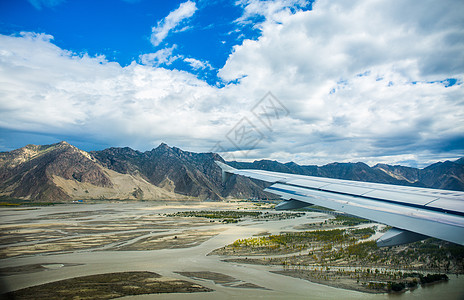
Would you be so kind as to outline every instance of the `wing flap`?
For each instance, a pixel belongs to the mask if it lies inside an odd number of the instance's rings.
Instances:
[[[284,183],[286,183],[298,186],[304,186],[306,187],[318,189],[331,184],[331,183],[323,181],[314,180],[310,179],[293,179],[286,182]]]
[[[464,215],[464,205],[463,201],[455,199],[439,198],[438,199],[434,201],[427,204],[426,206],[429,207],[446,210],[447,211],[453,211],[461,214]]]
[[[415,205],[425,205],[439,198],[435,196],[416,194],[418,193],[411,193],[395,191],[379,190],[373,190],[363,195],[363,196],[368,197],[379,199],[384,199],[382,200],[397,202],[414,204]]]

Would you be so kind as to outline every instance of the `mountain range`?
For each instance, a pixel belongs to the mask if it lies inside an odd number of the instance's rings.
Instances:
[[[142,152],[128,148],[110,148],[99,151],[85,152],[65,142],[50,145],[30,145],[8,152],[0,152],[0,198],[47,202],[63,202],[84,199],[155,200],[202,200],[207,199],[218,200],[230,197],[235,198],[264,198],[273,199],[277,196],[263,192],[265,183],[238,176],[234,176],[223,185],[221,181],[221,172],[214,160],[225,161],[216,153],[193,153],[163,144],[150,151]],[[380,164],[370,167],[363,163],[335,163],[319,166],[263,160],[252,162],[226,162],[232,166],[238,168],[250,168],[306,175],[384,183],[455,190],[464,190],[464,157],[456,161],[438,162],[422,169],[394,165]]]

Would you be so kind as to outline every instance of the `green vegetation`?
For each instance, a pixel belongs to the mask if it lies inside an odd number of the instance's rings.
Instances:
[[[349,257],[353,256],[357,258],[364,258],[368,256],[371,252],[378,249],[378,248],[375,241],[366,241],[368,242],[363,242],[355,244],[349,246],[344,249],[341,249],[338,251],[341,255],[344,254],[348,255]]]
[[[464,274],[464,247],[447,242],[431,239],[406,245],[394,247],[378,248],[375,241],[358,241],[366,238],[370,234],[362,235],[357,235],[355,230],[350,233],[351,238],[348,245],[340,243],[338,245],[333,242],[322,244],[311,252],[312,255],[304,259],[305,263],[317,263],[325,265],[350,266],[369,266],[379,268],[395,268],[408,270],[431,270],[441,272],[450,272]]]
[[[16,203],[4,202],[0,202],[0,206],[19,206],[22,204]]]
[[[347,284],[346,288],[364,291],[377,292],[396,292],[419,285],[448,280],[447,276],[440,272],[449,273],[464,274],[464,247],[436,239],[429,239],[411,244],[385,248],[379,248],[375,241],[366,240],[376,232],[377,225],[365,228],[341,229],[308,231],[256,237],[238,240],[228,246],[215,250],[213,254],[236,256],[247,256],[247,259],[237,258],[227,260],[236,262],[269,265],[280,265],[285,269],[276,273],[339,287]],[[249,258],[254,255],[268,255],[264,258]],[[287,253],[298,253],[290,256],[281,256]],[[412,270],[403,273],[397,270]],[[426,272],[438,272],[434,274],[426,274]]]
[[[415,272],[411,273],[403,273],[403,278],[414,277],[418,278],[420,283],[422,284],[426,284],[444,280],[445,281],[449,279],[447,275],[445,274],[427,274],[425,277],[423,274]]]
[[[306,269],[299,266],[295,266],[283,264],[284,270],[272,272],[284,275],[308,280],[340,288],[341,287],[368,292],[380,293],[389,292],[400,292],[407,288],[412,289],[425,282],[420,279],[426,277],[431,279],[430,283],[449,280],[445,274],[429,274],[425,276],[419,273],[408,274],[397,271],[392,271],[364,268],[354,269],[333,269],[329,267],[318,267],[311,269]]]
[[[404,273],[399,281],[389,281],[386,286],[388,291],[400,292],[406,288],[415,288],[419,283],[423,285],[423,284],[427,284],[434,283],[440,281],[445,281],[450,280],[446,274],[428,274],[425,276],[420,273]],[[401,280],[403,279],[408,279],[405,281]]]
[[[354,226],[367,223],[371,223],[371,221],[369,220],[356,217],[352,216],[341,215],[337,215],[335,219],[329,220],[328,223],[346,226]]]
[[[425,276],[420,276],[420,273],[419,275],[421,283],[422,284],[432,283],[438,281],[445,280],[445,281],[449,279],[447,275],[445,274],[428,274]]]
[[[358,237],[361,239],[366,239],[371,236],[376,232],[374,228],[372,227],[367,227],[365,228],[353,229],[349,232],[357,237]]]
[[[294,218],[303,216],[305,213],[274,212],[248,211],[184,211],[171,214],[165,214],[165,216],[170,217],[190,217],[205,218],[215,220],[221,220],[225,223],[236,223],[240,221],[244,218],[252,218],[258,220],[271,220],[276,219],[278,220]]]
[[[0,207],[2,206],[7,207],[11,207],[30,206],[52,206],[57,204],[61,204],[62,203],[44,202],[33,202],[15,201],[2,201],[4,202],[0,202]]]
[[[238,219],[246,217],[256,217],[260,216],[263,212],[251,211],[184,211],[171,214],[166,214],[166,216],[171,217],[198,217],[212,219],[222,219],[226,218],[231,219]]]
[[[280,253],[289,253],[301,251],[307,249],[318,249],[322,243],[322,247],[328,251],[337,246],[344,246],[353,245],[361,238],[368,238],[376,232],[371,228],[348,230],[342,229],[322,230],[287,233],[276,235],[263,236],[237,240],[234,243],[223,248],[224,251],[230,251],[238,255],[245,253],[251,252],[255,254],[271,254],[277,251]]]
[[[407,270],[429,271],[464,274],[464,247],[447,242],[434,239],[430,239],[396,247],[379,248],[375,241],[364,241],[375,233],[375,226],[366,228],[322,230],[287,233],[277,235],[261,236],[238,240],[229,245],[214,251],[215,254],[236,255],[272,255],[297,252],[305,250],[307,254],[287,258],[283,260],[279,258],[268,258],[267,263],[291,265],[312,265],[316,264],[349,267],[355,267],[359,266],[379,268],[391,268]]]
[[[407,285],[403,282],[389,282],[388,285],[388,289],[389,289],[396,292],[402,291],[406,286]]]

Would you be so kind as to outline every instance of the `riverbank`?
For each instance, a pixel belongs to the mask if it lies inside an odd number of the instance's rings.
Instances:
[[[380,225],[370,224],[363,221],[357,222],[350,220],[350,226],[333,229],[333,224],[338,223],[337,219],[326,221],[319,226],[298,226],[305,228],[311,227],[318,228],[311,231],[295,232],[287,232],[282,234],[261,236],[238,240],[233,243],[213,251],[208,255],[220,255],[227,262],[272,266],[280,266],[284,269],[273,272],[339,288],[372,293],[399,292],[406,289],[413,289],[420,285],[429,284],[435,282],[446,281],[449,277],[444,273],[464,274],[464,247],[442,241],[431,239],[397,247],[378,248],[373,238],[386,231]]]
[[[253,255],[244,251],[245,256],[235,255],[206,255],[240,240],[299,233],[304,236],[305,228],[321,228],[320,223],[342,229],[347,227],[337,223],[333,216],[321,213],[309,212],[299,215],[278,212],[250,203],[156,203],[106,203],[60,205],[30,209],[5,207],[0,209],[1,228],[2,232],[0,248],[4,255],[0,262],[0,276],[4,292],[15,291],[81,277],[126,272],[149,272],[158,274],[163,277],[186,281],[213,290],[206,293],[186,293],[179,291],[169,294],[156,294],[159,299],[255,299],[262,296],[271,299],[291,298],[296,299],[386,299],[386,294],[374,294],[337,288],[288,275],[282,271],[298,271],[297,261],[292,261],[291,257],[306,256],[315,247],[283,253]],[[464,280],[450,275],[450,281],[425,288],[418,288],[410,294],[419,295],[425,300],[429,296],[445,293],[447,300],[461,299],[464,294]],[[265,258],[274,260],[272,264],[251,264],[238,261],[247,257],[259,260]],[[124,296],[124,299],[152,299],[152,294]],[[361,229],[376,225],[363,223],[355,226]],[[410,291],[400,295],[401,299],[409,299]],[[287,261],[288,265],[276,263],[281,260]],[[300,271],[311,266],[299,266]],[[237,222],[223,221],[234,218]],[[236,261],[223,261],[227,259],[239,259]],[[374,239],[377,232],[367,239]],[[352,233],[360,235],[362,231]],[[289,250],[292,244],[287,242]]]

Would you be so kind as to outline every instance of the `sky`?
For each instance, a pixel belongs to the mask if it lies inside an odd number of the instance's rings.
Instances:
[[[125,146],[142,151],[150,150],[162,143],[196,152],[218,152],[227,160],[249,161],[263,159],[319,165],[334,162],[386,163],[422,167],[437,161],[453,160],[464,156],[464,1],[321,0],[169,0],[1,0],[0,5],[0,151],[9,151],[30,144],[50,144],[64,140],[86,151]]]

